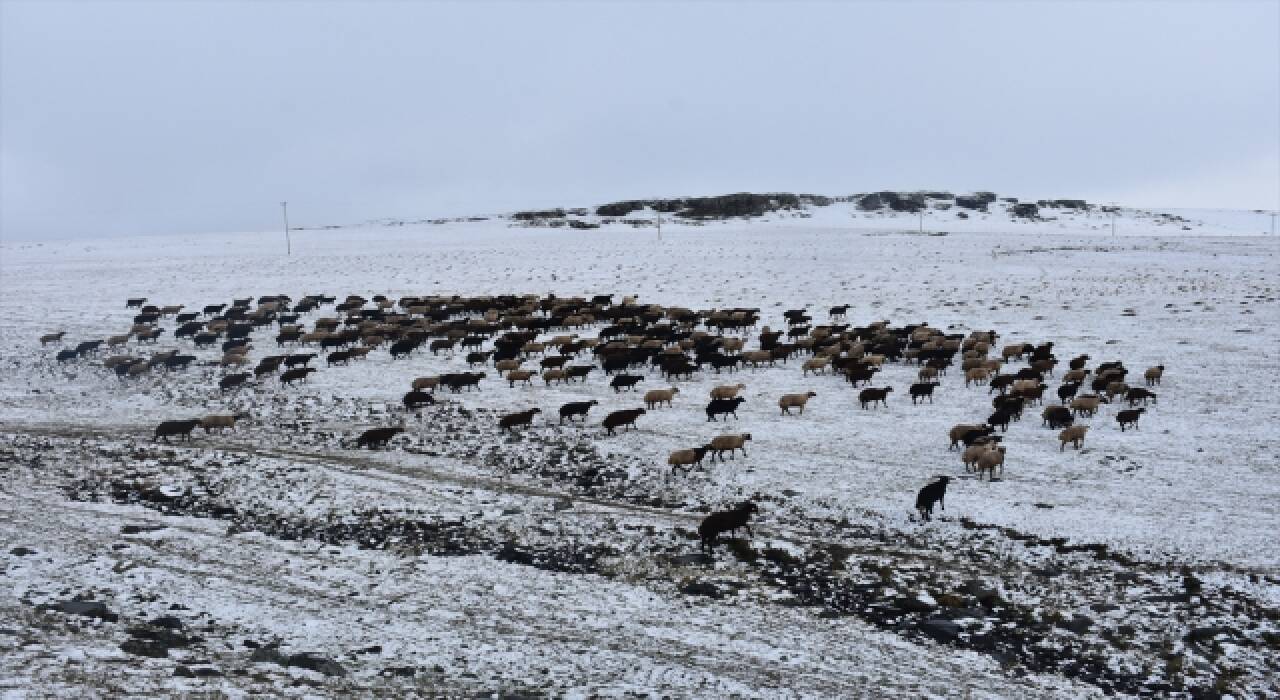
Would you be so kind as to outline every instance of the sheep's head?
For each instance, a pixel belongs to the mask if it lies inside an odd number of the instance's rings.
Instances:
[[[808,397],[816,397],[816,392],[810,391],[805,395]]]

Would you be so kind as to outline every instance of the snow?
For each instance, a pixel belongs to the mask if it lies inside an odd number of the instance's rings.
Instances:
[[[425,681],[448,691],[519,689],[569,696],[639,694],[847,697],[873,691],[931,696],[1092,695],[1098,688],[1058,674],[1008,674],[992,656],[938,646],[848,617],[822,619],[813,609],[779,604],[789,593],[749,587],[720,600],[677,593],[682,578],[738,579],[747,566],[723,554],[711,568],[662,564],[668,550],[695,551],[672,533],[696,527],[703,507],[719,508],[751,496],[763,497],[755,545],[801,557],[831,533],[815,524],[841,522],[922,538],[901,546],[949,561],[986,530],[961,529],[961,520],[1067,542],[1100,544],[1170,573],[1189,565],[1215,590],[1228,587],[1272,607],[1278,598],[1279,410],[1269,390],[1280,340],[1275,238],[1264,235],[1269,218],[1179,211],[1185,222],[1122,209],[1113,238],[1106,214],[1041,211],[1056,220],[1024,223],[1004,215],[929,211],[918,234],[918,216],[860,212],[843,202],[795,213],[693,225],[664,218],[662,232],[616,224],[588,230],[519,227],[505,219],[296,231],[288,258],[274,233],[0,243],[0,407],[3,541],[40,551],[4,564],[15,589],[0,602],[8,610],[85,589],[152,617],[177,600],[213,621],[230,644],[279,637],[293,650],[341,654],[380,643],[379,655],[339,658],[357,672],[338,681],[295,670],[333,688],[401,688],[376,670],[397,665],[446,669]],[[635,294],[642,302],[693,308],[758,307],[767,326],[783,327],[782,310],[805,307],[822,324],[829,306],[849,303],[848,322],[928,323],[951,334],[995,328],[1004,343],[1053,341],[1056,356],[1123,361],[1133,374],[1160,363],[1168,369],[1137,431],[1121,432],[1108,405],[1093,420],[1082,450],[1058,450],[1057,432],[1040,427],[1037,407],[1008,429],[1005,471],[994,483],[968,476],[945,438],[951,424],[982,421],[991,410],[987,387],[968,388],[954,367],[928,404],[912,405],[906,391],[918,368],[888,364],[875,383],[896,387],[885,408],[861,410],[854,391],[837,375],[802,376],[798,362],[718,377],[709,370],[679,382],[674,405],[641,416],[638,430],[605,439],[598,422],[610,410],[639,406],[642,390],[668,386],[654,371],[631,393],[614,394],[598,371],[585,384],[510,388],[490,370],[481,391],[440,397],[455,404],[407,421],[412,449],[357,453],[344,445],[364,428],[400,423],[399,399],[412,378],[465,368],[460,355],[392,360],[383,350],[347,367],[323,368],[298,390],[265,387],[222,396],[211,368],[121,382],[92,360],[58,366],[36,338],[61,329],[70,343],[125,332],[132,318],[127,296],[189,307],[264,295],[549,294]],[[562,573],[495,560],[489,553],[441,556],[282,539],[206,517],[162,516],[147,507],[68,500],[69,483],[93,483],[133,469],[171,496],[207,487],[240,509],[302,519],[345,517],[378,509],[424,512],[439,522],[465,521],[497,543],[612,545],[607,575]],[[96,664],[97,651],[116,648],[104,626],[49,634],[68,645],[38,658],[1,635],[0,690],[37,682],[57,693],[55,666]],[[563,442],[627,469],[630,496],[659,496],[670,505],[647,507],[603,493],[583,493],[527,467]],[[301,692],[274,675],[226,675],[203,687],[156,670],[146,681],[102,663],[112,682],[133,690],[218,688],[223,692]],[[750,454],[680,478],[669,474],[665,456],[725,432],[751,432]],[[225,436],[198,434],[191,448],[152,447],[149,433],[159,420],[239,411],[252,418]],[[943,517],[924,525],[911,519],[915,492],[936,474],[952,475]],[[745,382],[740,419],[708,424],[701,410],[711,386]],[[1009,541],[999,556],[1086,572],[1099,564],[1083,554],[1046,555]],[[494,415],[538,405],[543,421],[516,437],[499,436]],[[585,426],[556,427],[555,407],[588,397],[601,401]],[[779,394],[815,390],[803,416],[778,416]],[[440,436],[434,423],[463,420],[476,432]],[[1258,649],[1232,647],[1232,662],[1257,665]],[[1042,593],[1001,592],[1047,611]],[[115,534],[128,523],[166,526],[140,535]],[[263,335],[251,358],[281,352]],[[158,348],[192,348],[171,336],[172,321]]]

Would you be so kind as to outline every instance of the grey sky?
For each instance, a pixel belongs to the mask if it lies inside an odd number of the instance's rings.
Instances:
[[[372,218],[464,215],[550,205],[585,205],[629,197],[776,190],[837,194],[887,188],[987,189],[1023,196],[1082,197],[1140,205],[1269,208],[1280,206],[1280,2],[1146,3],[648,3],[36,2],[1,0],[0,19],[0,234],[6,238],[267,229],[276,225],[280,200],[287,199],[296,224],[348,223]]]

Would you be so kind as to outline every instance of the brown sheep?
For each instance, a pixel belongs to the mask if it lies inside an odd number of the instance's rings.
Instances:
[[[809,398],[817,396],[815,392],[811,391],[803,394],[785,394],[779,400],[779,405],[783,415],[790,415],[790,408],[799,408],[800,415],[803,415],[805,406]]]
[[[675,473],[677,469],[684,467],[686,472],[693,466],[701,466],[703,460],[707,452],[712,448],[710,444],[695,448],[676,450],[671,453],[668,460],[668,465],[672,466],[672,472]]]
[[[710,449],[715,453],[713,457],[718,457],[722,462],[724,452],[729,452],[730,459],[734,459],[735,451],[739,449],[743,450],[744,458],[747,454],[744,443],[752,439],[751,433],[744,433],[742,434],[731,434],[718,436],[712,439],[710,445]]]
[[[433,393],[439,384],[439,377],[418,377],[413,380],[412,385],[412,389],[415,391],[427,390]]]
[[[1144,378],[1148,386],[1158,386],[1161,382],[1162,376],[1164,369],[1164,365],[1158,365],[1148,368],[1144,373]]]
[[[723,385],[715,387],[711,390],[710,395],[711,399],[730,399],[736,397],[739,391],[745,389],[746,385],[741,383],[736,385]]]
[[[234,429],[237,421],[242,418],[247,418],[249,415],[242,413],[230,415],[209,415],[202,419],[201,424],[206,433],[215,428],[222,432],[229,428]]]
[[[1071,442],[1076,449],[1080,449],[1088,429],[1088,425],[1073,425],[1062,430],[1059,435],[1060,443],[1060,451],[1064,451],[1067,443]]]
[[[514,427],[531,424],[535,414],[541,413],[540,408],[533,408],[528,410],[505,415],[501,417],[499,422],[500,428],[509,432],[514,432]]]
[[[65,334],[64,330],[59,332],[42,335],[39,340],[42,346],[52,342],[59,342]]]
[[[981,385],[987,383],[990,375],[988,370],[984,367],[975,367],[966,371],[965,376],[965,384],[967,388],[972,384],[976,384]]]
[[[563,369],[550,369],[543,372],[542,376],[547,386],[551,386],[553,382],[559,381],[559,382],[563,383],[567,381],[569,376],[567,371]]]
[[[679,393],[679,389],[675,387],[665,389],[658,389],[647,391],[643,398],[647,408],[651,410],[664,403],[670,406],[674,395]]]
[[[527,385],[531,385],[531,379],[535,373],[530,370],[512,370],[507,373],[506,378],[509,382],[511,387],[513,388],[517,382],[523,382]]]
[[[994,478],[995,473],[997,466],[1003,474],[1003,466],[1005,458],[1006,450],[1004,446],[990,448],[977,458],[976,466],[980,480],[984,471],[988,473],[988,480]]]
[[[1073,399],[1070,405],[1071,410],[1078,416],[1092,416],[1096,414],[1101,403],[1110,403],[1105,397],[1094,395],[1080,395]]]

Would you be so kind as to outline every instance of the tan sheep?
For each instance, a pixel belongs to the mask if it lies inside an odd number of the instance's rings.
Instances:
[[[871,355],[866,355],[862,358],[864,365],[871,367],[881,367],[886,360],[886,356],[881,354],[869,354]]]
[[[412,382],[412,389],[415,391],[427,390],[433,393],[439,384],[439,377],[417,377]]]
[[[919,381],[925,381],[937,378],[939,373],[937,367],[927,366],[922,368],[917,372]]]
[[[109,348],[121,346],[127,344],[130,338],[129,333],[124,335],[115,335],[107,338],[106,343]]]
[[[550,369],[543,372],[542,377],[548,387],[554,382],[558,382],[565,383],[568,379],[568,372],[563,369]]]
[[[511,371],[520,369],[523,360],[515,359],[503,359],[505,360],[500,360],[495,363],[495,368],[499,373]]]
[[[1096,395],[1087,394],[1075,397],[1072,401],[1070,405],[1071,410],[1078,416],[1087,416],[1091,417],[1095,415],[1104,399],[1100,396]]]
[[[830,364],[830,358],[826,357],[817,357],[806,360],[802,365],[803,373],[804,377],[811,371],[815,373],[825,373]]]
[[[1025,391],[1034,391],[1040,386],[1040,382],[1038,380],[1030,379],[1025,379],[1021,380],[1015,380],[1010,389],[1016,394]]]
[[[744,443],[752,439],[751,433],[744,433],[742,434],[730,434],[718,436],[712,439],[710,443],[710,448],[715,454],[713,455],[723,461],[723,454],[729,451],[730,459],[734,459],[735,450],[742,449],[745,458],[747,454]]]
[[[1063,375],[1063,383],[1074,383],[1083,382],[1087,377],[1090,371],[1089,369],[1070,369]]]
[[[1108,384],[1105,393],[1108,399],[1112,399],[1117,395],[1122,395],[1126,393],[1129,388],[1125,382],[1119,381],[1113,381]]]
[[[216,428],[220,433],[229,428],[234,429],[238,419],[247,417],[247,414],[235,414],[233,415],[211,415],[204,417],[201,421],[201,425],[205,431],[207,433]]]
[[[971,471],[981,455],[985,454],[993,445],[989,443],[982,443],[973,445],[966,447],[962,454],[962,461],[966,468],[966,471]]]
[[[990,447],[982,454],[977,459],[976,466],[980,480],[984,471],[988,473],[988,480],[994,478],[995,473],[997,466],[1003,474],[1003,464],[1005,459],[1006,449],[1003,445],[998,447]]]
[[[745,389],[746,385],[740,383],[736,385],[723,385],[715,387],[709,392],[712,399],[731,399],[736,397],[739,391]]]
[[[535,372],[530,370],[512,370],[507,372],[506,378],[509,382],[511,387],[515,386],[516,382],[523,382],[527,385],[531,385],[531,378],[535,376]]]
[[[668,465],[672,466],[673,473],[679,468],[684,467],[686,472],[693,466],[700,466],[703,459],[708,451],[712,449],[712,445],[707,445],[696,448],[676,450],[671,453],[668,459]]]
[[[646,392],[643,398],[647,408],[651,410],[665,402],[670,407],[674,395],[679,393],[679,389],[675,387],[665,389],[655,389]]]
[[[767,351],[749,351],[741,354],[745,363],[751,365],[753,369],[758,367],[762,364],[774,365],[774,359],[771,352]]]
[[[1081,447],[1089,426],[1085,425],[1073,425],[1062,430],[1059,435],[1060,443],[1060,451],[1064,451],[1067,443],[1071,442],[1076,449],[1080,449]]]
[[[968,388],[971,384],[976,384],[980,385],[988,383],[990,375],[989,371],[984,367],[975,367],[965,372],[965,384]]]
[[[983,424],[957,424],[949,430],[950,448],[953,449],[957,446],[965,435],[972,431],[985,430],[989,430],[990,426]]]
[[[1163,364],[1146,369],[1144,373],[1144,378],[1148,386],[1155,386],[1160,385],[1164,368]]]
[[[242,366],[248,364],[249,360],[245,354],[241,353],[233,353],[229,352],[224,354],[224,355],[220,361],[220,366],[226,367],[231,366]]]
[[[803,415],[805,406],[809,398],[817,396],[815,392],[811,391],[803,394],[786,394],[779,398],[779,405],[783,415],[790,415],[790,409],[798,407],[800,415]]]

